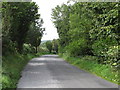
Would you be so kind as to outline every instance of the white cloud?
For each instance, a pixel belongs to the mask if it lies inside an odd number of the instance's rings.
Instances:
[[[56,29],[53,24],[51,20],[51,17],[52,9],[58,5],[60,5],[67,2],[69,0],[33,0],[31,1],[36,2],[37,5],[38,3],[39,8],[39,12],[41,15],[41,19],[42,17],[44,21],[44,25],[42,26],[44,26],[46,30],[45,33],[47,33],[45,36],[44,34],[42,40],[50,40],[58,38],[57,30]]]

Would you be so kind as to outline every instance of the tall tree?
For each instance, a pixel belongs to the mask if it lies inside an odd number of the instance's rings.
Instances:
[[[52,52],[52,42],[51,41],[47,41],[46,44],[46,46],[50,53]]]
[[[26,41],[28,44],[32,44],[30,45],[36,48],[36,54],[37,52],[37,47],[40,45],[42,36],[43,35],[43,31],[46,29],[42,28],[43,21],[41,18],[40,23],[39,21],[36,25],[36,23],[32,23],[30,27],[30,29],[27,34],[27,38]]]
[[[55,53],[58,53],[58,48],[59,44],[58,39],[53,39],[52,42],[52,47],[54,52],[55,50]]]
[[[36,3],[32,2],[5,2],[5,4],[4,2],[2,6],[3,12],[3,21],[2,19],[3,23],[3,39],[7,39],[3,41],[6,41],[3,46],[7,47],[5,45],[8,43],[13,42],[15,45],[17,49],[20,53],[22,53],[23,45],[25,42],[25,38],[26,40],[27,33],[29,30],[30,25],[34,22],[36,22],[37,18],[38,20],[40,16],[38,13],[38,5],[37,7]]]
[[[66,6],[68,5],[63,4],[60,8],[60,6],[58,6],[54,9],[53,10],[52,17],[53,15],[52,19],[53,17],[53,21],[55,25],[55,26],[57,29],[58,35],[59,33],[60,41],[60,45],[64,47],[64,46],[68,44],[69,39],[67,33],[69,29],[70,25],[69,27],[69,19],[70,7]]]

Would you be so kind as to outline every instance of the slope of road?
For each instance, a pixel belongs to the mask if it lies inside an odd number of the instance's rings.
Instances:
[[[17,88],[118,88],[118,85],[114,84],[89,73],[79,69],[78,68],[71,65],[64,61],[64,60],[60,58],[59,59],[57,55],[44,55],[40,57],[32,59],[26,66],[22,73],[22,76],[18,83]]]

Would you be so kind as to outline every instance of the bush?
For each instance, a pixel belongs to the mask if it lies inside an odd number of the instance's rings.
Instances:
[[[110,46],[108,49],[107,53],[106,51],[107,55],[108,59],[109,59],[108,63],[109,63],[113,66],[118,66],[119,62],[118,64],[119,59],[118,54],[119,56],[119,51],[118,50],[120,49],[119,46]]]
[[[17,52],[17,49],[14,47],[16,47],[16,43],[14,43],[7,37],[2,37],[2,55],[6,55],[11,53],[12,54]]]
[[[87,40],[83,38],[84,39],[82,39],[72,42],[67,46],[66,46],[65,50],[66,48],[66,53],[69,53],[70,56],[79,56],[83,55],[81,56],[89,54],[90,50],[90,46],[87,45]]]
[[[23,47],[23,54],[31,53],[35,53],[35,47],[34,47],[29,44],[24,44]]]
[[[92,61],[97,62],[98,58],[99,57],[93,56],[85,55],[87,56],[82,57],[82,60]]]
[[[94,55],[99,56],[97,57],[102,57],[100,63],[104,63],[109,64],[107,63],[112,64],[117,61],[118,57],[118,48],[117,41],[113,39],[107,38],[103,38],[105,39],[102,39],[95,41],[93,45],[92,46],[93,51]]]

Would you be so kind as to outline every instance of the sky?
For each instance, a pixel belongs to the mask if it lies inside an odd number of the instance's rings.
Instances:
[[[67,2],[69,0],[32,0],[33,2],[37,2],[35,3],[39,6],[39,10],[38,11],[40,15],[41,13],[41,18],[43,18],[44,22],[43,27],[46,29],[42,38],[42,42],[44,40],[51,40],[59,38],[58,37],[57,29],[55,28],[53,23],[52,22],[51,16],[52,10],[52,9],[58,5],[60,5]]]

